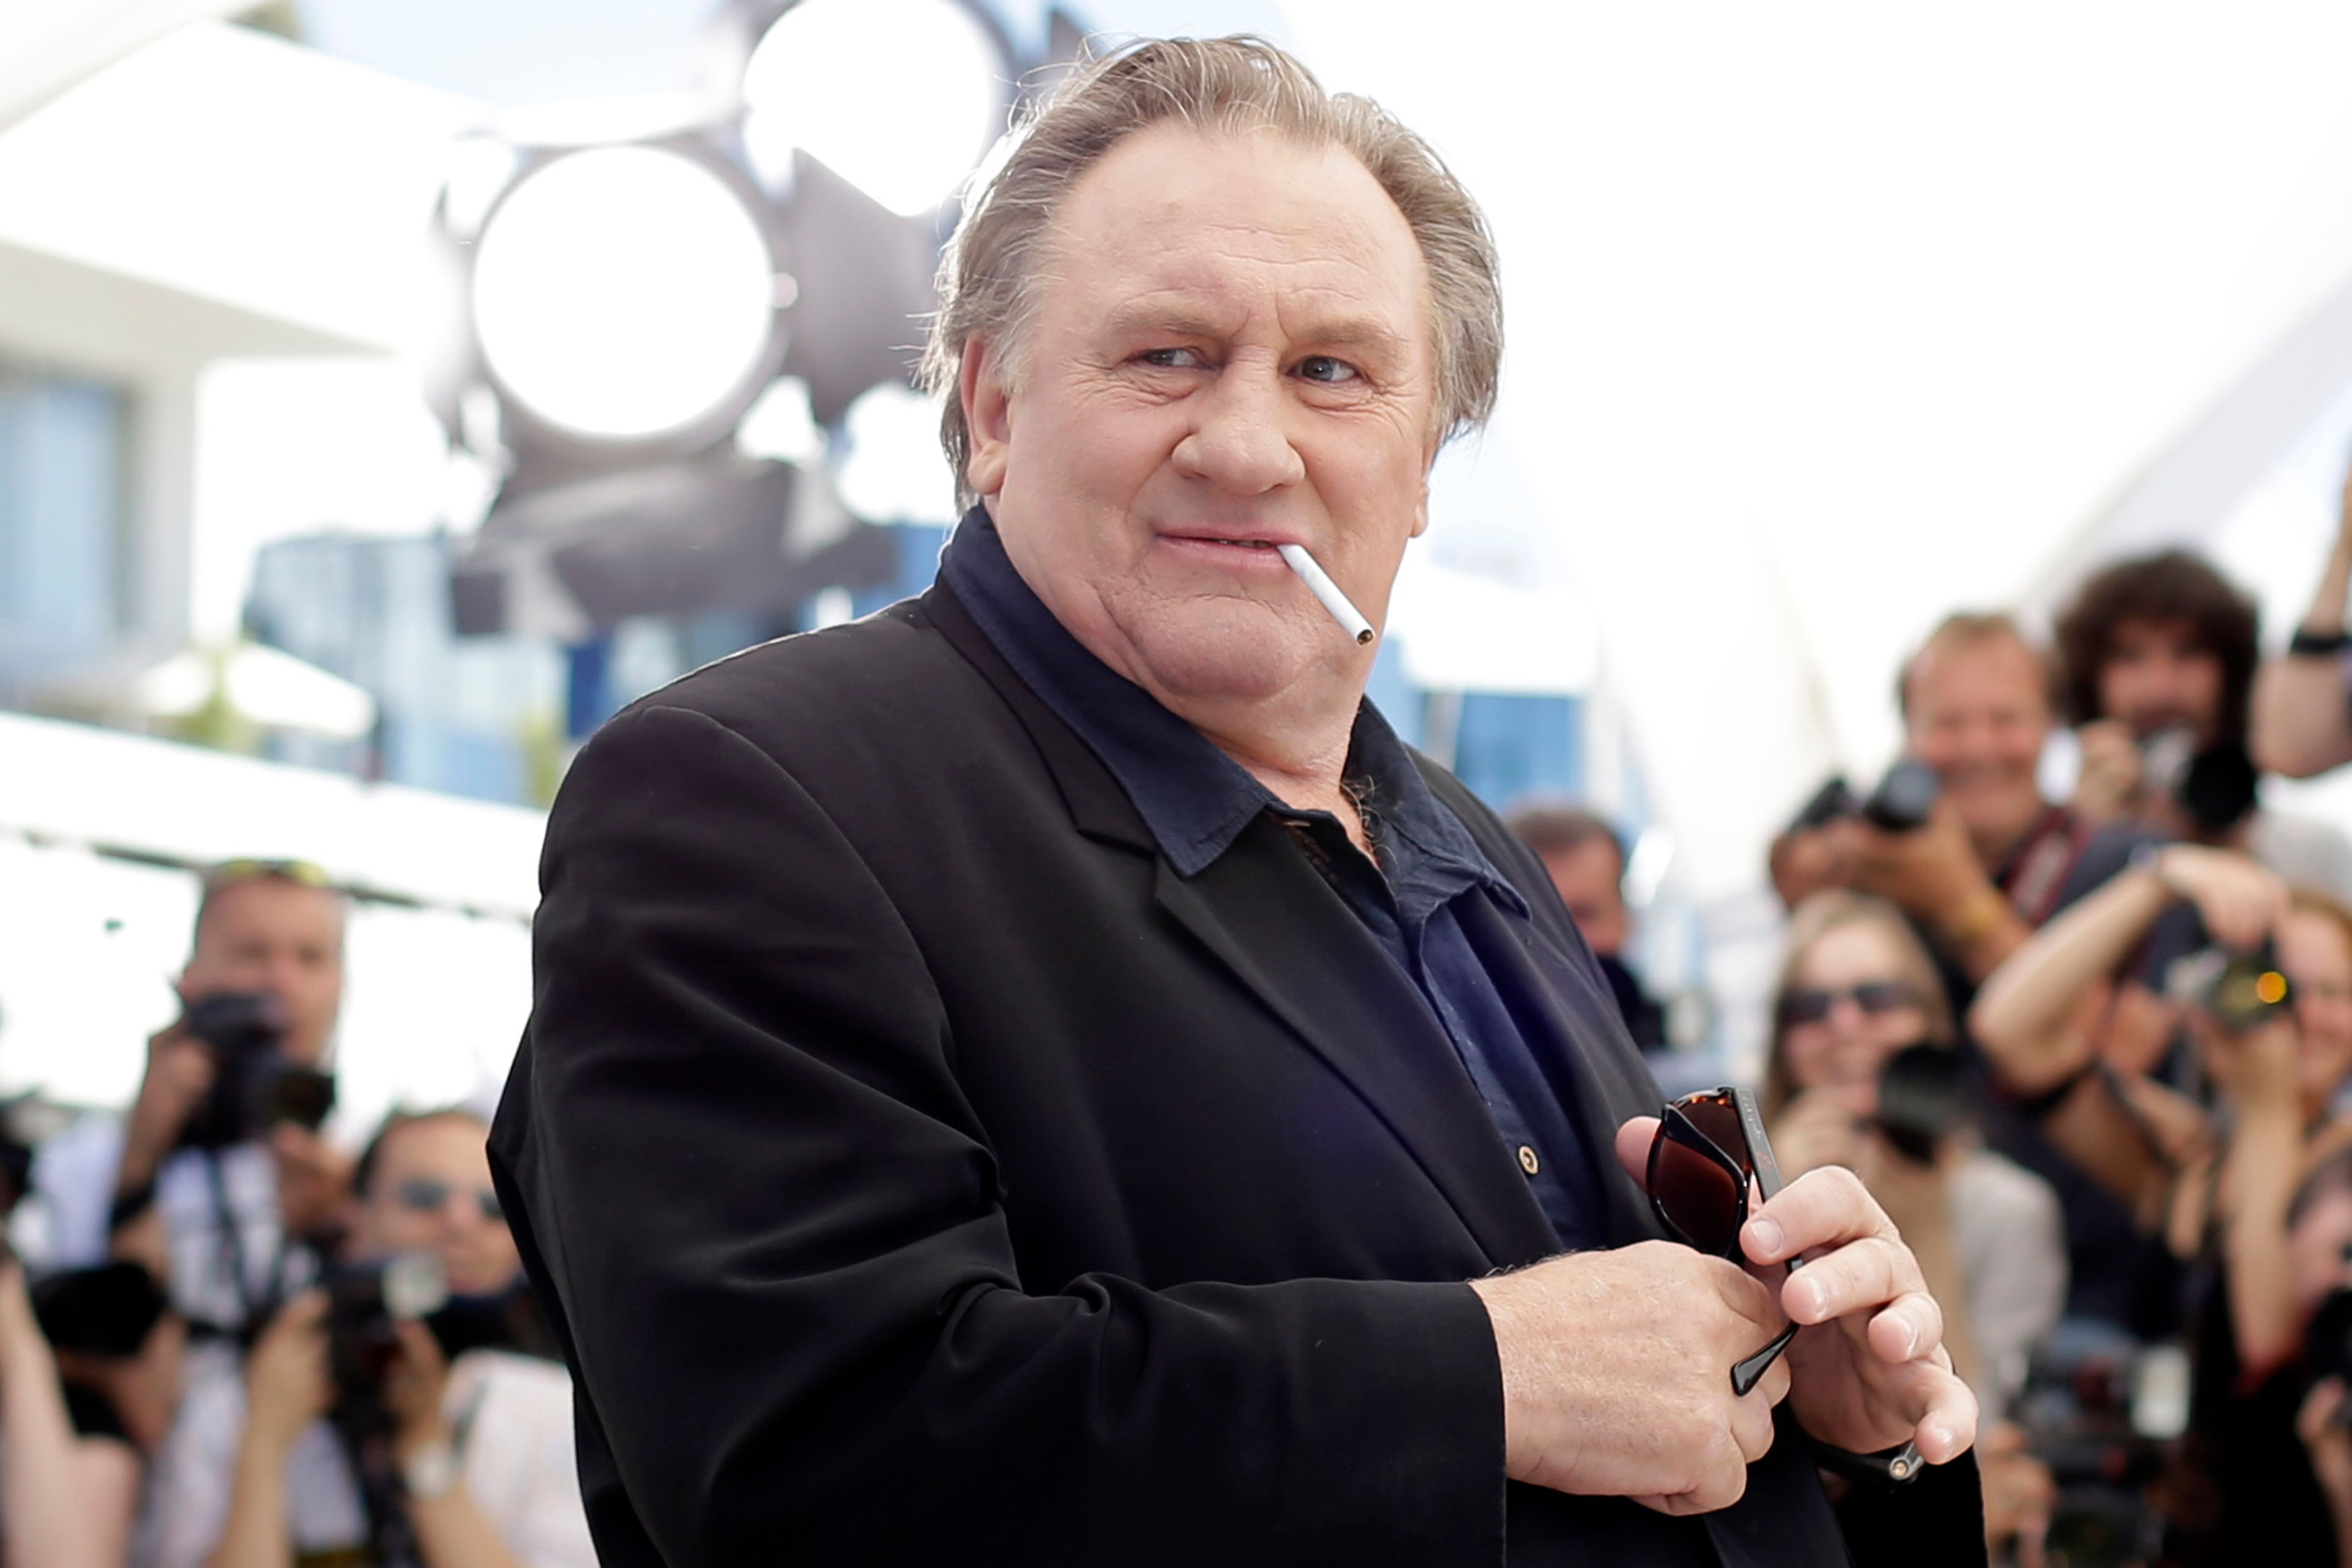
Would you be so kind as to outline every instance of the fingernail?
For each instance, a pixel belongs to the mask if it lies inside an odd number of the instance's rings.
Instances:
[[[1771,1261],[1780,1256],[1784,1238],[1782,1230],[1776,1221],[1768,1217],[1757,1217],[1748,1223],[1748,1252],[1761,1261]]]
[[[1939,1423],[1929,1423],[1925,1426],[1924,1433],[1927,1447],[1937,1454],[1948,1457],[1958,1447],[1956,1436],[1948,1426]]]
[[[1908,1358],[1916,1356],[1919,1347],[1920,1335],[1916,1325],[1905,1321],[1902,1325],[1905,1337],[1905,1356]]]
[[[1793,1282],[1790,1294],[1792,1298],[1793,1315],[1803,1321],[1812,1321],[1819,1317],[1824,1307],[1823,1288],[1818,1280],[1807,1276],[1801,1276]]]

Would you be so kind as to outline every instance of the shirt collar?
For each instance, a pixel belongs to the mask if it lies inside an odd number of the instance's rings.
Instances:
[[[1096,658],[1056,619],[1015,569],[986,510],[976,507],[963,517],[941,555],[940,576],[1015,674],[1087,743],[1122,787],[1172,868],[1189,879],[1216,860],[1260,812],[1312,818],[1325,814],[1295,812],[1190,724]],[[1368,700],[1360,707],[1346,765],[1402,911],[1442,901],[1475,885],[1492,888],[1522,914],[1525,903],[1479,849],[1458,817],[1435,798],[1410,754],[1377,710]]]

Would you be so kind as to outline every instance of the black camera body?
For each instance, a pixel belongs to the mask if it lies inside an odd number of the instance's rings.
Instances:
[[[1790,833],[1814,831],[1840,819],[1859,819],[1892,834],[1915,831],[1926,825],[1942,795],[1940,778],[1927,764],[1910,757],[1896,761],[1867,796],[1857,795],[1843,775],[1832,775],[1807,803],[1790,825]]]
[[[1938,1142],[1965,1120],[1969,1110],[1963,1065],[1957,1050],[1922,1041],[1904,1047],[1886,1060],[1880,1076],[1875,1127],[1897,1152],[1919,1163],[1932,1163]]]
[[[444,1269],[429,1253],[404,1253],[386,1258],[331,1265],[320,1283],[328,1299],[327,1323],[330,1365],[341,1407],[348,1412],[381,1411],[384,1381],[400,1354],[399,1323],[424,1321],[447,1304],[448,1291]]]
[[[209,1047],[216,1063],[214,1085],[182,1132],[182,1146],[212,1151],[247,1142],[278,1121],[290,1121],[314,1131],[332,1110],[336,1092],[331,1074],[285,1061],[280,1051],[286,1031],[283,1010],[267,994],[225,994],[205,997],[188,1005],[183,1026]]]
[[[2293,987],[2280,966],[2273,942],[2267,939],[2252,952],[2234,953],[2211,946],[2176,959],[2166,972],[2165,991],[2171,999],[2206,1012],[2225,1032],[2244,1033],[2293,1006]]]
[[[105,1360],[127,1360],[137,1355],[169,1307],[168,1297],[147,1268],[135,1261],[119,1260],[48,1275],[32,1286],[29,1297],[42,1334],[55,1350]]]
[[[2259,773],[2243,741],[2225,740],[2200,747],[2194,731],[2178,726],[2156,731],[2139,740],[2143,788],[2173,800],[2198,831],[2210,834],[2226,831],[2249,816],[2256,806]]]

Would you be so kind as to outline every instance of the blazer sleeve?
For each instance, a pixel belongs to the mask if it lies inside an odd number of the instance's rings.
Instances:
[[[535,939],[535,1009],[518,1077],[520,1132],[499,1149],[540,1269],[564,1321],[591,1429],[602,1431],[629,1510],[672,1568],[752,1562],[947,1562],[982,1542],[995,1561],[1502,1563],[1505,1505],[1500,1380],[1490,1325],[1466,1284],[1314,1280],[1151,1289],[1094,1275],[1041,1295],[1021,1288],[987,1136],[958,1085],[953,1025],[908,927],[836,823],[768,752],[698,710],[652,706],[614,720],[581,755],[551,818]]]

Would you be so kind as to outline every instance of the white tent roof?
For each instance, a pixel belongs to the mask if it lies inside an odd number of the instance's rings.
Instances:
[[[1503,249],[1510,320],[1506,391],[1495,434],[1536,483],[1545,576],[1585,585],[1659,811],[1679,830],[1690,889],[1706,898],[1757,882],[1764,837],[1832,762],[1875,765],[1897,742],[1890,685],[1900,655],[1947,610],[2025,602],[2122,497],[2190,536],[2210,537],[2303,431],[2271,430],[2269,448],[2206,462],[2177,513],[2133,486],[2352,278],[2352,99],[2341,88],[2352,10],[2322,3],[2207,5],[2004,1],[1963,9],[1842,4],[1538,6],[1473,0],[1435,12],[1399,0],[1284,0],[1295,36],[1328,84],[1371,93],[1434,141],[1487,208]],[[2325,511],[2268,539],[2303,594],[2325,550]],[[2334,353],[2276,403],[2291,420],[2318,416],[2309,385],[2352,382],[2352,353]],[[2300,610],[2273,603],[2277,628]]]
[[[0,133],[0,241],[140,279],[372,348],[413,349],[425,329],[433,279],[424,266],[425,227],[452,141],[482,114],[475,104],[244,28],[207,21],[161,36],[68,89]],[[26,93],[79,65],[110,30],[73,34],[61,24],[45,39],[49,64],[7,53],[14,25],[0,26],[0,124],[20,77]],[[139,9],[113,0],[103,10]]]

